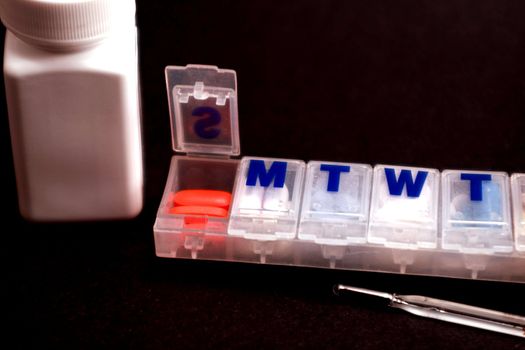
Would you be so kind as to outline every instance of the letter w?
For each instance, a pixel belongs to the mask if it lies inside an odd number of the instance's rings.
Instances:
[[[413,181],[411,171],[406,169],[401,170],[400,174],[398,179],[396,179],[395,170],[392,168],[385,168],[385,174],[387,181],[390,195],[400,196],[406,184],[406,192],[408,197],[416,198],[420,196],[424,183],[427,177],[428,173],[427,171],[418,171],[415,181]]]

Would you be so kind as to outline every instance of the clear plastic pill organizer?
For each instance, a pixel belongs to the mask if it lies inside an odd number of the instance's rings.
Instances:
[[[211,66],[189,65],[185,67],[170,66],[166,68],[167,85],[174,150],[167,182],[154,226],[156,254],[160,257],[233,261],[343,269],[515,282],[525,282],[525,174],[514,174],[510,177],[504,172],[460,170],[446,170],[394,165],[376,165],[314,161],[252,157],[231,158],[240,154],[237,103],[236,72]]]

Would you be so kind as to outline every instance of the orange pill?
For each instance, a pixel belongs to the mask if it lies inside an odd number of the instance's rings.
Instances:
[[[175,206],[197,206],[214,207],[229,208],[231,200],[231,194],[225,191],[211,190],[201,190],[198,189],[194,190],[184,190],[176,192],[173,197],[173,202]]]
[[[172,214],[196,215],[202,215],[214,217],[227,217],[228,213],[227,209],[216,207],[191,205],[186,205],[184,206],[178,206],[170,208],[169,212]]]

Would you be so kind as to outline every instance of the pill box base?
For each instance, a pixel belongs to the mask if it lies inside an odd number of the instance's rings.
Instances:
[[[232,236],[225,234],[209,234],[190,232],[184,233],[161,229],[155,222],[154,231],[156,253],[158,257],[171,258],[212,260],[249,263],[260,263],[349,270],[456,278],[486,280],[506,282],[525,283],[525,254],[467,254],[439,249],[417,249],[411,250],[397,249],[371,244],[350,244],[346,246],[331,246],[296,239],[286,240],[261,241]]]

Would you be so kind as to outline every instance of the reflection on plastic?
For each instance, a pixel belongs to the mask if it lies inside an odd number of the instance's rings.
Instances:
[[[514,221],[515,242],[517,251],[525,251],[525,174],[513,174],[511,178],[512,194]]]
[[[501,192],[498,185],[492,182],[483,183],[481,194],[482,193],[481,199],[474,201],[469,194],[459,193],[453,197],[450,209],[451,211],[451,219],[461,221],[500,221],[502,219]]]
[[[409,249],[422,248],[433,248],[437,247],[438,225],[439,173],[437,169],[417,168],[407,168],[396,166],[377,165],[374,169],[374,180],[372,188],[372,195],[368,241],[373,243],[382,244],[386,246]]]

